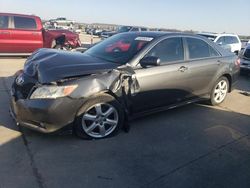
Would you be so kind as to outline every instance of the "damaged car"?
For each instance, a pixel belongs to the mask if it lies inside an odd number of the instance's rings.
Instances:
[[[65,50],[72,50],[81,47],[81,42],[78,34],[70,31],[61,29],[55,30],[51,30],[44,28],[41,18],[37,16],[31,15],[16,14],[6,13],[0,13],[0,56],[28,56],[33,52],[40,48],[51,48]]]
[[[240,66],[239,61],[235,55],[223,49],[211,41],[201,36],[178,33],[150,32],[133,32],[119,34],[97,44],[82,54],[50,49],[41,49],[32,54],[27,60],[22,71],[16,72],[16,78],[12,86],[11,113],[19,125],[27,127],[43,133],[52,133],[68,126],[80,137],[86,139],[98,139],[113,136],[130,120],[138,116],[169,109],[202,100],[209,100],[212,105],[218,105],[224,101],[228,92],[231,92],[236,81]]]

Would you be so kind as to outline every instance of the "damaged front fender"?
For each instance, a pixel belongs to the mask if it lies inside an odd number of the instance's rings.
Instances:
[[[134,70],[129,66],[123,66],[118,68],[102,74],[91,75],[77,80],[78,86],[77,91],[71,94],[71,98],[83,98],[87,100],[103,93],[107,93],[115,97],[122,106],[127,114],[130,114],[132,111],[132,97],[136,95],[140,91],[140,87],[136,78]],[[79,111],[79,115],[83,112]]]

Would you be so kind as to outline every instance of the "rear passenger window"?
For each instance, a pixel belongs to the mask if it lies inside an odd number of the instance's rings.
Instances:
[[[236,38],[238,37],[230,36],[226,36],[225,39],[225,43],[228,44],[232,44],[239,43],[238,39]]]
[[[193,38],[187,38],[187,42],[189,54],[189,58],[192,59],[203,58],[210,57],[210,47],[207,43],[202,40]]]
[[[210,46],[209,45],[210,55],[212,57],[217,57],[221,55],[214,49]]]
[[[22,17],[18,17],[14,16],[14,24],[16,29],[36,29],[37,27],[35,20],[31,18]]]
[[[0,29],[4,29],[8,28],[8,16],[0,16]]]
[[[152,48],[148,54],[145,56],[153,56],[158,57],[161,61],[161,63],[165,63],[184,60],[184,53],[182,39],[178,37],[179,38],[175,37],[176,38],[170,38],[160,42],[156,46]]]

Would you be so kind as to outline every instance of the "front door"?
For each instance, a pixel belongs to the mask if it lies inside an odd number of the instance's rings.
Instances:
[[[187,88],[188,64],[184,60],[184,54],[182,38],[180,37],[171,37],[173,38],[168,38],[161,41],[157,44],[149,51],[145,57],[149,56],[153,56],[158,57],[161,61],[161,65],[159,66],[143,68],[139,68],[135,70],[137,79],[140,87],[140,91],[133,99],[133,106],[134,112],[139,112],[147,110],[173,104],[185,100],[185,97],[189,95]]]
[[[1,15],[0,16],[0,53],[7,53],[11,52],[11,46],[12,48],[11,41],[11,37],[9,27],[9,16]]]

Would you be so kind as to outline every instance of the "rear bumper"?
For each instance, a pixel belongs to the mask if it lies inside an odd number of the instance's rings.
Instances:
[[[78,100],[71,99],[66,97],[58,99],[37,99],[39,100],[20,99],[16,101],[14,97],[12,97],[11,102],[10,108],[10,112],[13,117],[19,125],[44,133],[51,133],[56,131],[64,127],[73,123],[76,114],[81,105]]]

